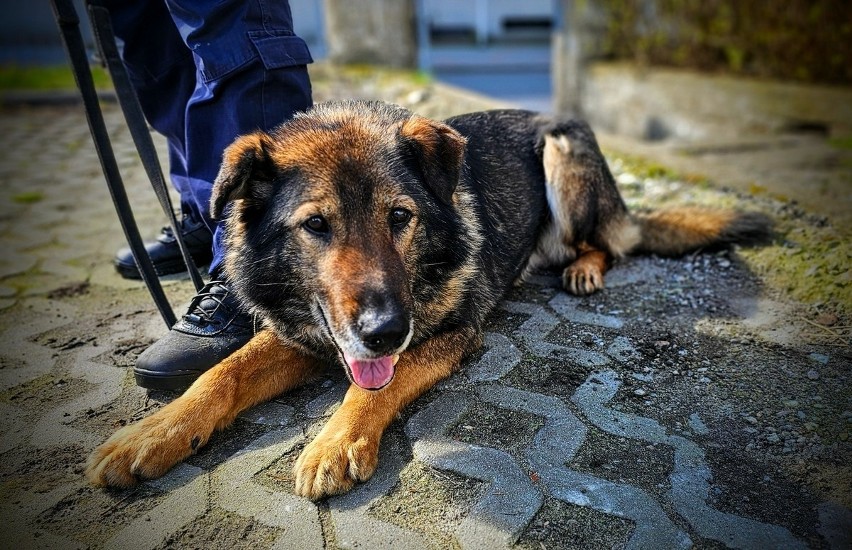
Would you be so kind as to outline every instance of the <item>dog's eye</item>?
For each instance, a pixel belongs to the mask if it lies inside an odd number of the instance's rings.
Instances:
[[[407,210],[401,208],[397,208],[392,210],[390,214],[390,221],[391,225],[395,228],[402,228],[410,221],[412,217],[412,213]]]
[[[318,215],[314,215],[309,218],[303,224],[306,229],[311,232],[316,234],[323,235],[329,233],[329,227],[328,223],[324,217]]]

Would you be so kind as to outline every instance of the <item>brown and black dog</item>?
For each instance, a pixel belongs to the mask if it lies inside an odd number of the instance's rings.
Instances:
[[[604,273],[613,259],[635,252],[675,255],[707,246],[765,239],[770,222],[763,215],[687,208],[638,216],[629,214],[589,127],[584,122],[552,120],[530,112],[510,110],[465,114],[440,123],[379,102],[338,102],[319,105],[270,132],[242,136],[226,150],[211,202],[213,215],[226,218],[226,271],[239,297],[263,319],[266,327],[243,348],[199,378],[183,395],[142,421],[119,430],[90,456],[86,475],[96,485],[126,486],[161,475],[206,443],[214,431],[229,425],[242,410],[310,381],[327,364],[341,364],[352,383],[340,407],[295,464],[296,492],[312,499],[345,491],[374,473],[382,433],[403,408],[457,368],[464,357],[479,348],[485,320],[504,295],[528,270],[547,265],[563,265],[563,287],[577,295],[602,289]]]

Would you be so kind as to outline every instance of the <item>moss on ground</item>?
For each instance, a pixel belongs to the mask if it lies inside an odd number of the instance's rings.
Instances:
[[[39,191],[28,191],[24,192],[18,193],[12,196],[12,201],[16,203],[23,204],[30,204],[39,202],[44,199],[44,193]]]
[[[606,155],[615,173],[627,172],[636,176],[643,182],[619,186],[630,208],[658,208],[688,203],[714,207],[761,211],[771,216],[775,223],[775,237],[770,245],[754,248],[740,248],[739,255],[753,272],[758,275],[770,291],[780,293],[808,306],[823,311],[831,311],[845,318],[852,316],[852,244],[849,236],[845,236],[822,217],[804,212],[793,203],[769,194],[757,186],[747,195],[740,195],[716,186],[705,177],[695,174],[685,175],[642,158],[606,151]]]
[[[816,227],[781,219],[778,228],[780,242],[763,248],[741,250],[741,256],[768,286],[783,292],[797,300],[809,305],[820,306],[838,313],[852,314],[852,250],[848,239],[844,239],[829,227]]]
[[[18,91],[22,90],[43,91],[55,91],[76,90],[76,85],[73,74],[69,66],[28,66],[6,65],[0,67],[0,91]],[[111,88],[111,81],[106,70],[94,65],[91,69],[93,78],[96,88],[103,89]]]

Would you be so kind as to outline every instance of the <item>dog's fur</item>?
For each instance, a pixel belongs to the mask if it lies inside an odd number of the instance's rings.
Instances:
[[[373,102],[339,102],[320,105],[272,131],[242,136],[226,150],[211,202],[213,216],[226,217],[226,272],[240,298],[265,321],[265,328],[242,349],[200,377],[185,394],[142,421],[119,431],[90,456],[87,475],[95,485],[125,486],[160,475],[203,445],[214,431],[228,425],[240,411],[308,381],[327,364],[342,365],[353,382],[343,402],[313,442],[304,449],[295,466],[297,493],[312,498],[342,492],[373,475],[382,433],[403,407],[455,370],[466,354],[479,348],[484,322],[507,291],[526,271],[544,266],[563,266],[563,285],[572,294],[587,294],[603,288],[603,276],[613,259],[635,252],[675,255],[712,245],[759,240],[769,235],[769,221],[762,215],[688,208],[633,217],[626,209],[589,126],[580,121],[550,120],[531,112],[511,110],[467,114],[438,123],[394,106]]]

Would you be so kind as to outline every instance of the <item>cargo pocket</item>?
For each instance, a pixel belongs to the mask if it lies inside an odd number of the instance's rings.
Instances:
[[[276,69],[309,64],[313,61],[307,45],[304,40],[287,31],[251,31],[247,34],[257,50],[264,65],[268,69]]]
[[[256,94],[255,108],[263,118],[263,129],[269,129],[290,118],[295,112],[305,110],[311,106],[311,85],[305,66],[314,61],[304,40],[288,31],[251,31],[248,35],[265,70],[262,81],[254,90]]]

